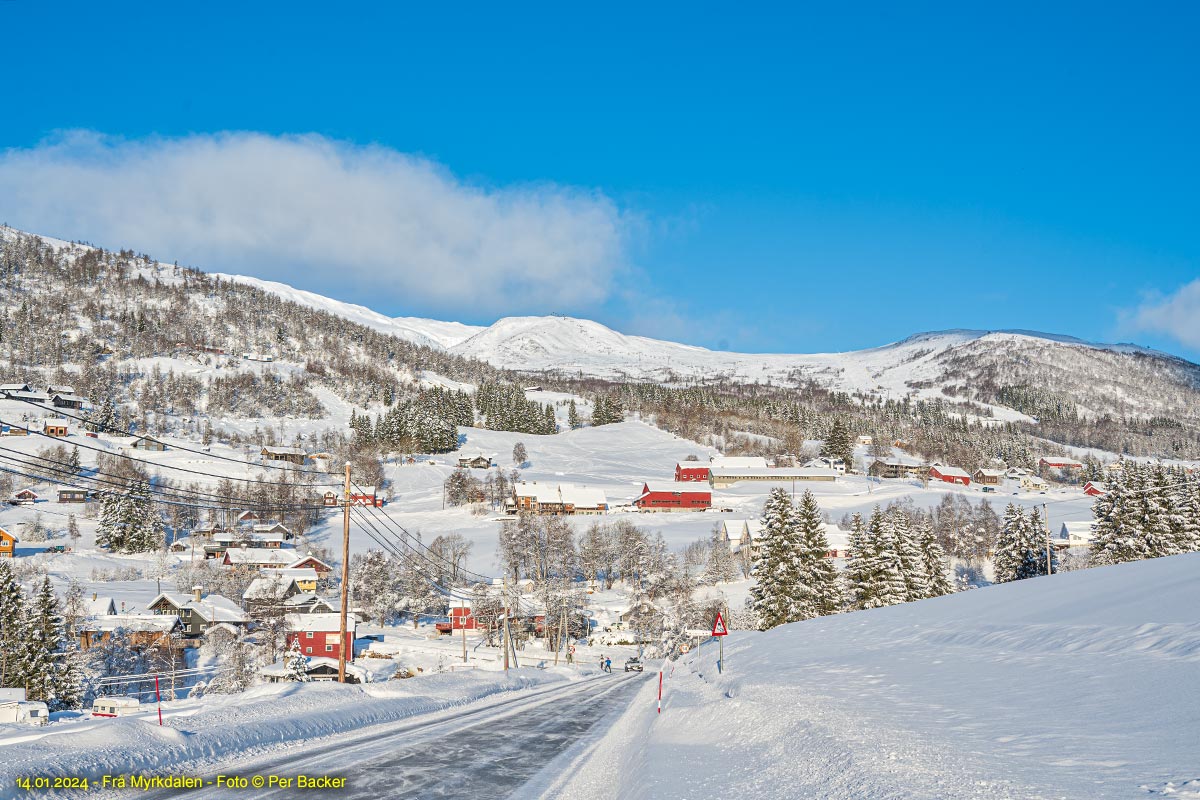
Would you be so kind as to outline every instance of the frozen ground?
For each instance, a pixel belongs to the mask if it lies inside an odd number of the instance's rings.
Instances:
[[[668,670],[663,714],[654,714],[653,686],[646,686],[625,715],[571,777],[545,793],[545,797],[597,798],[800,797],[809,799],[938,798],[1113,800],[1140,797],[1200,797],[1200,704],[1194,688],[1200,669],[1200,585],[1196,581],[1199,553],[1005,584],[932,600],[784,626],[767,633],[734,633],[725,644],[726,671],[716,671],[716,646],[707,644]]]

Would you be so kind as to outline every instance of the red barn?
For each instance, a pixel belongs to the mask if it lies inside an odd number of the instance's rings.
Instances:
[[[709,465],[698,462],[685,462],[683,463],[677,463],[675,469],[675,482],[707,482],[709,479]]]
[[[701,511],[712,506],[712,494],[710,489],[696,487],[693,482],[675,482],[652,483],[646,482],[641,493],[633,502],[642,511]]]
[[[971,482],[971,476],[963,470],[955,467],[943,466],[935,466],[930,468],[930,478],[948,483],[969,486]]]
[[[1084,494],[1091,496],[1101,496],[1107,494],[1107,488],[1103,483],[1092,481],[1088,481],[1083,488]]]
[[[343,647],[339,645],[340,613],[288,614],[287,621],[288,632],[286,639],[285,649],[290,649],[293,643],[298,641],[300,652],[307,656],[324,657],[339,659]],[[353,642],[355,637],[356,621],[353,615],[348,615],[346,636],[344,643],[347,661],[353,661]]]
[[[476,630],[478,626],[476,618],[473,616],[470,608],[459,608],[449,608],[449,622],[444,623],[440,622],[436,623],[435,628],[440,633],[450,633],[454,631],[467,630]]]

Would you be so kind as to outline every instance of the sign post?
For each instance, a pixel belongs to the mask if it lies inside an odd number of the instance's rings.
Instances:
[[[714,621],[711,636],[718,637],[719,645],[718,669],[719,673],[723,672],[723,638],[728,634],[728,630],[723,619],[722,615],[719,611]]]

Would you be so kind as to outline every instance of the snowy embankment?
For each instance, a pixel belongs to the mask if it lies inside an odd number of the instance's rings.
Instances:
[[[706,645],[668,669],[663,714],[654,714],[654,686],[648,686],[571,779],[554,789],[557,795],[578,798],[680,798],[704,795],[749,798],[1128,798],[1141,796],[1200,797],[1200,699],[1195,690],[1200,668],[1199,553],[1005,584],[938,599],[784,626],[767,633],[736,633],[726,642],[726,671],[718,675],[715,645]]]
[[[16,777],[32,775],[88,776],[145,773],[165,774],[185,764],[193,773],[227,764],[233,759],[285,749],[306,740],[424,715],[433,715],[496,695],[513,696],[514,691],[578,679],[578,674],[562,670],[529,668],[511,671],[507,676],[492,672],[474,671],[360,685],[279,683],[260,686],[241,694],[208,696],[199,700],[164,704],[165,725],[159,728],[152,704],[141,718],[107,719],[85,718],[56,722],[43,729],[0,725],[0,786],[12,786]]]

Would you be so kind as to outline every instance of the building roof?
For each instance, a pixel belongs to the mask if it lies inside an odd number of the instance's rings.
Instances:
[[[310,673],[316,669],[321,668],[331,669],[335,671],[339,668],[339,660],[322,656],[305,656],[307,663],[306,671]],[[291,673],[282,657],[279,661],[262,667],[258,670],[259,674],[268,677],[286,677]],[[369,681],[370,672],[361,666],[348,661],[345,666],[347,674],[352,674],[362,683]]]
[[[761,467],[750,468],[736,467],[720,467],[714,466],[710,468],[711,478],[767,478],[785,481],[793,479],[804,479],[818,477],[838,477],[837,470],[819,467],[783,467],[779,468]]]
[[[1068,539],[1072,536],[1074,536],[1090,542],[1094,535],[1094,522],[1089,520],[1083,521],[1070,521],[1062,523],[1059,534],[1059,539]]]
[[[842,550],[848,549],[849,545],[849,533],[840,528],[837,524],[831,523],[823,523],[827,541],[831,549]]]
[[[103,614],[89,617],[80,626],[85,630],[99,632],[112,632],[118,629],[122,629],[128,632],[153,632],[168,633],[181,624],[179,617],[172,614]]]
[[[1082,462],[1067,457],[1049,456],[1043,456],[1038,460],[1052,466],[1062,466],[1083,467]]]
[[[886,458],[879,458],[872,462],[872,464],[881,463],[887,466],[904,467],[922,467],[923,463],[917,459],[905,456],[891,456]]]
[[[368,486],[353,486],[351,492],[351,496],[365,496],[372,497],[377,494],[376,487],[372,485]]]
[[[228,549],[225,556],[231,565],[265,565],[288,566],[296,560],[296,553],[290,549],[278,548],[262,548],[249,547]]]
[[[116,606],[114,598],[110,596],[97,596],[94,600],[84,600],[85,616],[99,616],[116,614]]]
[[[644,492],[664,493],[711,494],[711,490],[701,483],[693,482],[658,481],[646,481],[644,484]]]
[[[48,385],[46,391],[50,394],[75,394],[75,387],[68,385]]]
[[[69,423],[66,418],[58,417],[51,417],[43,420],[44,425],[54,425],[67,426]]]
[[[514,494],[519,497],[528,497],[539,504],[561,504],[579,507],[598,507],[607,505],[607,497],[602,489],[576,485],[571,483],[542,483],[522,481],[514,486]]]
[[[151,601],[150,607],[157,605],[161,600],[165,600],[174,607],[180,610],[189,609],[206,622],[226,622],[243,624],[248,620],[239,605],[226,597],[216,594],[202,595],[201,600],[196,602],[193,595],[174,592],[162,592]]]
[[[972,476],[967,472],[960,468],[949,466],[936,466],[931,467],[931,471],[936,470],[938,474],[947,477],[969,478]]]
[[[295,582],[298,578],[273,571],[269,574],[264,573],[255,578],[249,585],[243,594],[243,600],[255,600],[280,599]],[[309,570],[312,574],[312,580],[316,580],[316,574],[314,570]]]
[[[710,467],[715,468],[719,467],[724,468],[742,469],[743,468],[767,468],[767,460],[763,457],[733,456],[714,456],[710,458]]]
[[[299,448],[263,446],[262,452],[269,455],[292,455],[305,456],[308,454],[305,451]]]
[[[997,469],[981,468],[976,471],[976,473],[988,477],[1000,478],[1005,477],[1006,473],[1003,469]]]
[[[340,628],[340,613],[316,613],[314,614],[290,614],[285,616],[285,622],[289,630],[303,632],[337,632]],[[356,621],[353,615],[347,615],[347,632],[352,634],[356,633]]]

